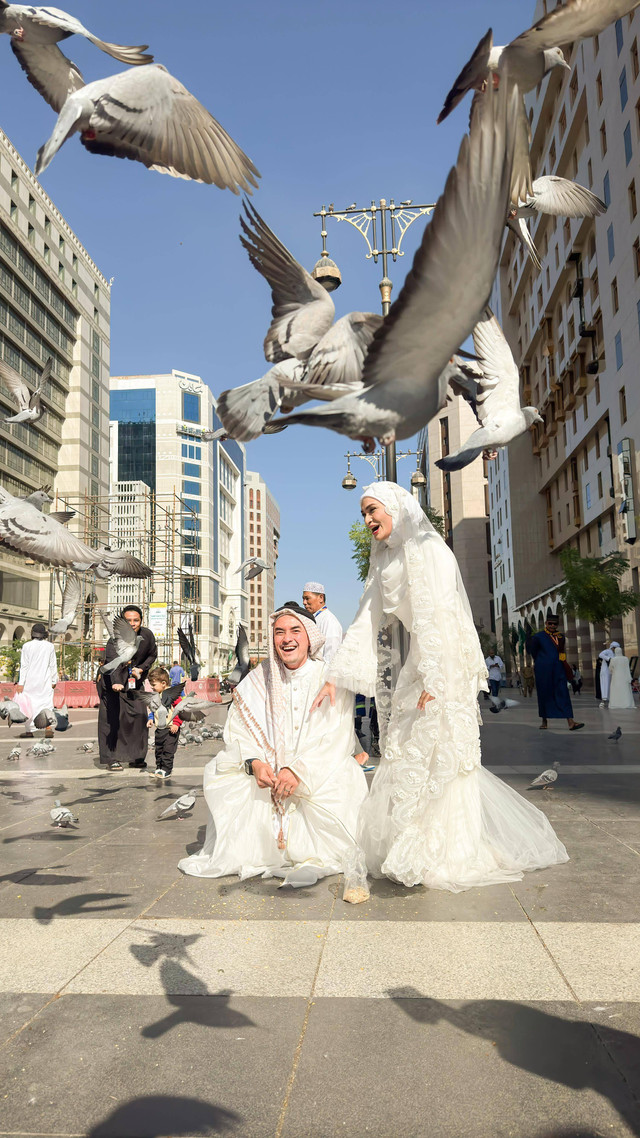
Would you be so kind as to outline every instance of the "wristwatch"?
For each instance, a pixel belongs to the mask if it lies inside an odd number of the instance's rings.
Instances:
[[[245,771],[250,777],[253,773],[252,768],[255,760],[254,757],[250,759],[246,760],[244,764]]]

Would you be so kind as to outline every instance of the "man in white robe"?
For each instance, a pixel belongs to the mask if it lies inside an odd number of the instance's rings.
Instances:
[[[202,851],[179,861],[181,871],[195,876],[216,877],[236,874],[242,879],[256,876],[284,878],[282,884],[297,887],[311,885],[324,876],[339,873],[354,848],[358,811],[367,794],[366,779],[353,755],[359,750],[353,727],[353,694],[338,689],[333,707],[328,702],[310,715],[311,704],[325,682],[326,666],[322,659],[323,639],[314,622],[299,606],[290,604],[270,616],[271,633],[268,659],[261,662],[236,688],[224,732],[225,747],[204,769],[204,794],[211,815]]]
[[[303,605],[307,612],[312,615],[319,630],[324,639],[323,659],[327,665],[343,641],[343,629],[336,616],[326,606],[326,593],[322,583],[310,581],[305,584],[303,592]]]
[[[605,706],[609,700],[611,677],[609,667],[609,663],[613,658],[615,653],[615,649],[620,647],[619,642],[613,641],[599,655],[600,660],[602,661],[600,675],[601,702],[600,707]]]
[[[53,690],[58,681],[57,665],[54,645],[48,641],[48,634],[45,625],[38,622],[32,626],[31,639],[24,644],[21,650],[19,680],[16,690],[17,694],[23,693],[29,698],[31,718],[23,737],[31,735],[34,729],[34,720],[40,711],[53,708],[54,695]],[[47,729],[47,737],[53,734],[52,729]]]

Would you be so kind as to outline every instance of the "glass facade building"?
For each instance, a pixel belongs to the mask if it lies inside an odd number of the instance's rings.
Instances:
[[[153,388],[147,389],[112,390],[110,394],[110,421],[118,421],[118,464],[117,477],[118,481],[131,482],[140,481],[146,483],[152,490],[156,490],[156,393]]]

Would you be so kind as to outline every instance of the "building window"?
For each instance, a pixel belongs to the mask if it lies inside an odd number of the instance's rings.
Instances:
[[[637,278],[640,277],[640,239],[635,239],[633,246],[633,255],[635,277]]]
[[[182,467],[183,475],[200,478],[201,474],[201,468],[198,464],[192,463],[183,463]]]
[[[91,472],[94,477],[98,477],[99,471],[99,461],[98,456],[92,454],[91,459]]]
[[[59,262],[58,267],[58,275],[59,279],[64,280],[64,266],[63,262]]]
[[[630,123],[627,123],[623,133],[626,166],[628,166],[632,159],[632,145]]]
[[[100,452],[100,440],[98,431],[92,430],[91,435],[92,443],[91,441],[92,450]]]
[[[27,233],[29,242],[33,244],[35,240],[35,230],[33,225],[28,224],[28,228]]]
[[[603,488],[602,475],[600,472],[597,477],[598,493],[598,498],[602,500],[603,494]]]
[[[603,195],[604,203],[607,208],[609,207],[611,202],[610,185],[610,176],[608,171],[604,174],[603,185]]]
[[[620,331],[616,333],[615,340],[615,347],[616,365],[618,371],[623,367],[623,353],[621,335]]]
[[[626,393],[624,385],[619,392],[619,399],[620,419],[622,425],[627,421],[627,416]]]
[[[622,19],[620,18],[615,21],[616,46],[617,48],[617,54],[620,55],[623,47],[623,34]]]
[[[608,258],[610,263],[612,262],[615,256],[615,246],[613,224],[611,223],[607,229]]]
[[[98,382],[94,379],[92,382],[92,398],[96,403],[100,403],[100,386]]]
[[[585,500],[587,509],[591,509],[592,502],[591,499],[591,492],[590,485],[588,482],[585,486]]]
[[[624,66],[619,79],[619,86],[621,109],[624,112],[628,99],[626,69]]]
[[[78,258],[76,254],[72,254],[72,266],[74,270],[77,270],[78,266]]]
[[[92,375],[96,378],[100,379],[100,361],[98,355],[92,355]]]
[[[11,219],[15,221],[17,218],[17,205],[14,201],[10,201],[10,215]]]
[[[607,151],[607,141],[606,124],[603,122],[600,127],[600,138],[601,154],[603,158],[606,155]]]
[[[77,297],[78,290],[77,281],[74,279],[72,279],[71,284],[71,290],[73,297]]]
[[[185,421],[189,422],[200,423],[200,396],[189,392],[183,392],[182,397],[182,417]]]
[[[628,192],[630,215],[630,219],[634,220],[637,214],[637,201],[635,181],[634,178],[629,185]]]
[[[611,284],[612,306],[614,314],[618,312],[619,304],[617,278],[614,277]]]

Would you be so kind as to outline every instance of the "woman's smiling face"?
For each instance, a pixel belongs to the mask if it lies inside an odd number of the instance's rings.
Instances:
[[[388,540],[391,534],[393,525],[392,517],[387,512],[382,504],[374,498],[370,497],[366,497],[362,500],[361,507],[362,516],[365,524],[370,530],[374,539],[378,541]]]

